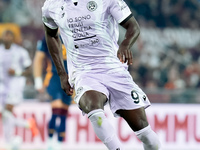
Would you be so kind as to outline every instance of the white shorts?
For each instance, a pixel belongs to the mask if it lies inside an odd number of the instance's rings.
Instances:
[[[121,109],[126,110],[130,110],[139,108],[143,107],[146,108],[151,105],[149,100],[145,93],[143,92],[133,80],[131,76],[128,71],[125,70],[125,71],[112,74],[96,74],[86,73],[78,76],[75,80],[75,90],[76,94],[74,98],[74,101],[78,104],[81,97],[86,91],[93,90],[100,92],[106,95],[107,96],[110,107],[111,110],[115,117],[116,115],[117,117],[116,111]]]
[[[23,100],[23,93],[25,82],[23,80],[19,79],[12,79],[8,84],[8,85],[4,87],[6,87],[4,91],[0,92],[0,102],[4,104],[8,104],[15,105],[20,104]]]
[[[23,93],[22,92],[24,91],[17,91],[19,92],[14,91],[16,92],[12,92],[2,93],[4,94],[0,93],[0,104],[3,105],[7,104],[16,105],[20,104],[23,100]]]
[[[7,104],[16,105],[20,104],[23,100],[23,93],[22,92],[24,91],[20,91],[16,92],[9,92],[9,93],[6,97],[5,103]]]

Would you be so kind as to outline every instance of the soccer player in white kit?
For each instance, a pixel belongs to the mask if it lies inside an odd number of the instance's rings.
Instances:
[[[108,121],[104,113],[104,105],[108,102],[111,110],[115,116],[119,116],[123,117],[137,136],[142,141],[145,150],[160,150],[160,143],[157,136],[148,123],[144,109],[151,105],[150,104],[149,100],[145,94],[134,82],[131,76],[127,70],[127,65],[132,65],[132,53],[130,49],[139,35],[139,27],[129,8],[123,0],[80,0],[76,1],[70,0],[46,0],[42,8],[43,20],[45,28],[46,39],[49,50],[57,69],[58,74],[60,77],[62,89],[69,95],[73,95],[73,87],[76,93],[75,100],[83,112],[87,114],[92,124],[96,134],[102,142],[106,145],[109,150],[124,150],[122,145],[117,137],[113,128]],[[61,43],[58,34],[58,27],[62,38],[67,49],[68,65],[68,74],[66,73],[62,62],[61,51]],[[117,44],[118,36],[118,23],[126,29],[126,33],[125,38],[120,45]]]
[[[5,147],[8,149],[15,149],[17,150],[17,147],[20,142],[19,143],[19,138],[14,136],[14,128],[15,126],[19,126],[31,129],[32,133],[34,136],[38,134],[38,132],[34,119],[25,120],[17,118],[14,116],[13,111],[14,106],[22,102],[23,98],[23,92],[26,80],[24,76],[24,75],[28,75],[30,71],[31,60],[28,53],[25,49],[20,46],[13,43],[14,39],[14,35],[12,31],[8,30],[5,30],[2,37],[3,44],[0,45],[0,104],[3,105],[2,118],[3,116],[3,127],[4,135],[6,142],[7,146]]]

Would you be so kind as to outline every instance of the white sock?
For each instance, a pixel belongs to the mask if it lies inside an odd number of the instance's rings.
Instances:
[[[15,136],[14,138],[13,136],[11,140],[8,144],[7,142],[3,148],[3,150],[5,149],[6,150],[19,150],[21,145],[22,145],[22,138],[19,136]]]
[[[109,150],[123,150],[122,145],[117,136],[114,129],[110,123],[109,122],[104,113],[102,109],[96,109],[98,110],[94,110],[88,113],[88,117],[90,120],[92,124],[94,130],[98,138],[106,145]]]
[[[5,140],[8,145],[12,140],[13,135],[14,137],[14,127],[15,127],[12,119],[8,119],[10,118],[10,114],[8,112],[4,111],[3,110],[2,114],[3,128]]]
[[[148,125],[148,126],[140,130],[135,132],[136,136],[143,142],[143,146],[145,150],[162,150],[160,149],[161,145],[160,142],[156,133],[151,129],[150,125]]]
[[[11,112],[7,110],[3,110],[2,114],[3,118],[3,122],[4,134],[6,141],[9,142],[11,141],[11,137],[15,136],[14,135],[14,130],[15,126],[26,127],[28,128],[29,126],[28,122],[24,120],[15,118],[15,117],[12,112]]]

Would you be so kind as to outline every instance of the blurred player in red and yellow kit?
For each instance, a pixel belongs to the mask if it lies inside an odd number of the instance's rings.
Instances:
[[[68,112],[68,108],[71,103],[71,97],[66,94],[61,88],[60,79],[57,73],[56,68],[48,51],[48,48],[44,37],[43,40],[42,40],[38,42],[37,51],[34,60],[34,70],[35,86],[36,90],[40,93],[44,93],[44,92],[46,88],[47,92],[51,97],[51,101],[52,115],[50,120],[48,124],[48,134],[49,138],[48,145],[48,150],[52,149],[54,147],[59,150],[62,146],[62,142],[64,141],[66,126],[66,121]],[[46,57],[47,59],[47,72],[44,80],[44,84],[42,81],[42,77],[43,63],[45,59]],[[62,47],[63,61],[65,68],[67,71],[66,50],[63,44]],[[52,141],[53,135],[56,130],[58,137],[57,141],[58,140],[57,144],[56,144]],[[56,119],[58,118],[60,119],[60,123],[56,128]],[[54,144],[55,146],[52,145]]]

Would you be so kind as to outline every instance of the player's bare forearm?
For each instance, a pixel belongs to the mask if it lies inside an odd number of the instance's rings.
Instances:
[[[58,34],[58,30],[53,30],[45,26],[45,36],[49,52],[52,58],[57,70],[57,72],[60,77],[61,85],[62,89],[66,92],[67,95],[71,95],[73,94],[73,90],[70,85],[68,81],[68,74],[66,73],[63,61],[63,57],[61,51],[62,53],[62,47],[60,39]]]
[[[44,90],[42,77],[43,61],[45,57],[45,53],[41,51],[36,51],[36,52],[33,63],[33,68],[34,84],[35,88],[38,92],[43,93],[44,93]]]
[[[130,49],[137,39],[139,35],[140,31],[139,26],[137,22],[134,18],[135,17],[131,17],[130,19],[125,22],[126,23],[121,24],[126,30],[125,38],[119,46],[119,49],[117,55],[121,62],[124,63],[128,63],[126,64],[131,65],[133,61],[132,56],[133,58],[132,53]]]
[[[58,34],[58,29],[52,30],[54,29],[51,29],[44,25],[45,29],[45,36],[49,52],[52,58],[57,70],[58,75],[61,76],[61,75],[65,75],[66,73],[63,62],[61,50],[62,49],[62,45]]]
[[[130,49],[137,39],[140,33],[140,29],[138,24],[134,17],[131,17],[128,21],[121,25],[126,29],[125,39],[122,41],[121,45],[126,46]]]
[[[45,56],[44,52],[38,51],[37,51],[34,58],[33,65],[33,74],[35,78],[37,77],[41,77],[42,75],[43,61],[45,57]]]

